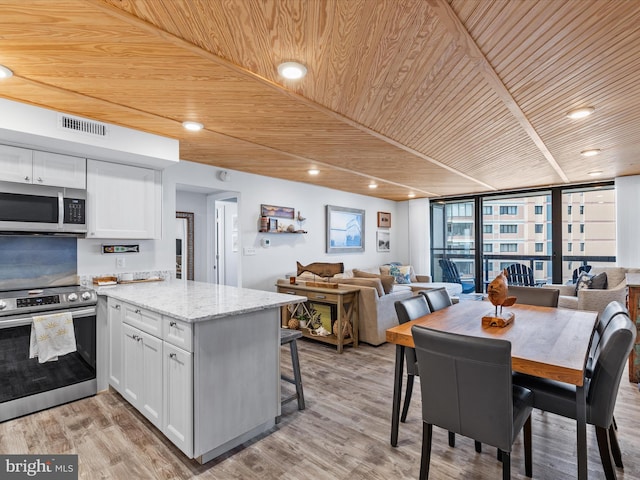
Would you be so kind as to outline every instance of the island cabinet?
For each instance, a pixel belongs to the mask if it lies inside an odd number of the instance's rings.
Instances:
[[[191,348],[192,329],[190,324],[167,318],[160,314],[133,304],[109,298],[107,326],[109,334],[109,384],[146,417],[155,426],[188,456],[192,457],[193,451],[193,368]]]
[[[163,434],[189,457],[205,463],[256,437],[271,432],[280,413],[280,331],[282,307],[306,301],[306,297],[190,281],[165,281],[154,283],[102,287],[97,290],[100,298],[107,297],[106,302],[99,301],[98,316],[107,316],[106,322],[100,321],[109,345],[104,346],[104,360],[108,367],[100,371],[99,375],[153,423]]]

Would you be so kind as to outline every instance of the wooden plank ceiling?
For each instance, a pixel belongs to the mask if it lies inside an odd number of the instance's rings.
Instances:
[[[394,200],[471,193],[598,180],[640,173],[640,1],[601,0],[127,0],[0,0],[0,63],[13,70],[14,76],[0,82],[1,97],[179,139],[182,159]],[[310,72],[303,80],[291,81],[278,77],[277,64],[291,59],[304,63]],[[567,111],[582,106],[595,106],[595,114],[580,121],[566,118]],[[204,123],[205,130],[194,134],[181,129],[184,119]],[[586,158],[579,153],[590,148],[601,149],[601,155]],[[311,178],[306,170],[318,167],[321,174]]]

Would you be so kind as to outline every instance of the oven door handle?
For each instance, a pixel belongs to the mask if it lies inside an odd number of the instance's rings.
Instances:
[[[0,319],[0,330],[3,329],[22,326],[31,325],[33,322],[33,316],[28,316],[24,317],[21,317],[9,319]],[[75,310],[71,312],[74,319],[79,318],[92,316],[96,315],[96,308],[86,308],[88,309]],[[64,313],[64,311],[60,312],[55,313]]]

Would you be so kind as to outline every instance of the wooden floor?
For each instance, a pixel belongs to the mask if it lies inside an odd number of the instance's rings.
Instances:
[[[389,443],[392,388],[395,347],[387,344],[376,348],[366,345],[337,354],[334,349],[310,340],[299,340],[299,348],[307,410],[298,412],[294,401],[284,406],[282,420],[271,433],[203,466],[186,458],[116,393],[111,391],[83,400],[0,424],[0,452],[7,454],[51,454],[74,453],[79,455],[80,478],[89,479],[292,479],[313,479],[386,480],[418,477],[421,438],[420,395],[417,383],[407,423],[401,424],[399,448],[392,448]],[[575,457],[575,428],[573,422],[551,414],[535,411],[533,422],[533,472],[536,479],[558,480],[576,478]],[[495,449],[485,447],[482,454],[475,453],[472,441],[458,436],[456,448],[448,448],[446,432],[435,428],[430,479],[501,479],[501,465],[495,460]],[[618,470],[618,479],[640,479],[640,394],[636,385],[629,383],[625,372],[616,407],[616,417],[625,470]],[[603,479],[593,427],[588,427],[589,479]],[[522,442],[518,439],[512,456],[512,478],[525,479]],[[288,349],[283,349],[283,370],[289,370]]]

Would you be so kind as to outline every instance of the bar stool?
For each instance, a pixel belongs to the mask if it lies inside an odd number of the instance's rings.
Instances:
[[[280,333],[280,341],[281,345],[289,344],[291,356],[291,360],[294,378],[289,377],[285,375],[281,375],[281,379],[296,386],[296,393],[281,400],[282,405],[297,398],[298,408],[300,410],[304,410],[305,406],[303,390],[298,355],[297,344],[296,339],[301,338],[303,334],[298,330],[287,329],[281,328]]]

